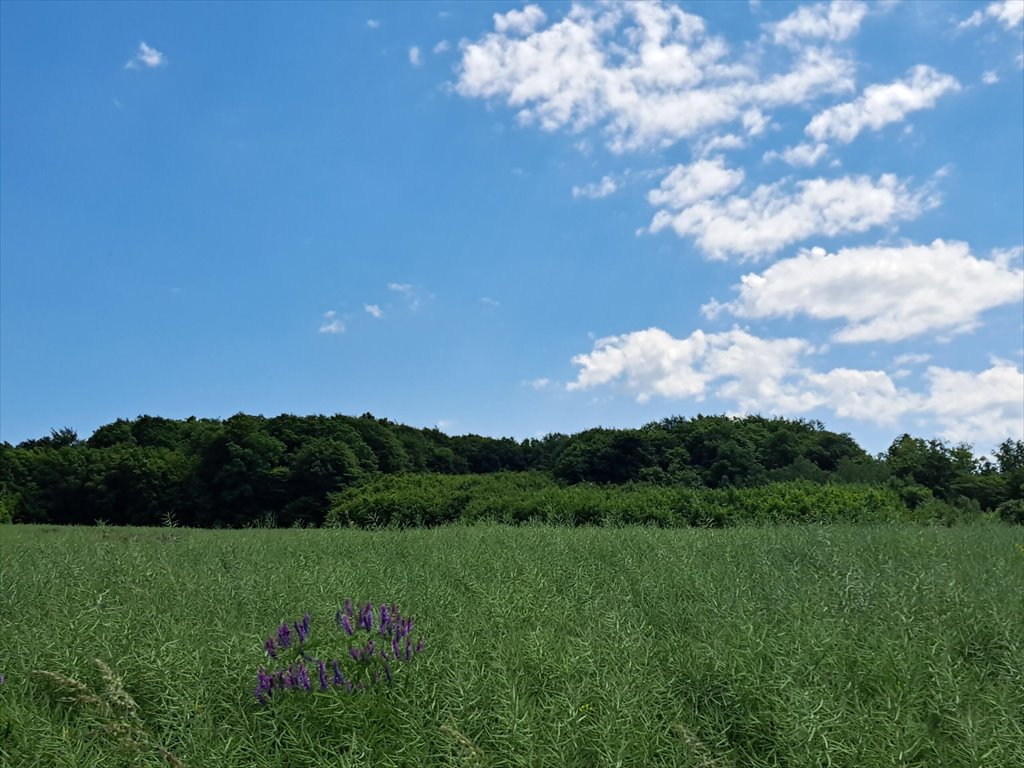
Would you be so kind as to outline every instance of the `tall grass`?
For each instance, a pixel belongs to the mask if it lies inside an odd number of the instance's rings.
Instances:
[[[401,531],[320,530],[219,532],[185,530],[0,527],[0,756],[10,766],[213,766],[705,766],[850,766],[1024,766],[1024,530],[993,525],[946,529],[899,526],[850,526],[704,530],[519,527],[484,526]],[[429,638],[427,649],[393,686],[361,696],[332,691],[258,705],[251,693],[265,638],[282,620],[311,612],[314,626],[330,622],[344,597],[399,603]]]

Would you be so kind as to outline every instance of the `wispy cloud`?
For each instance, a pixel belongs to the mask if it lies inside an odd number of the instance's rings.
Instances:
[[[126,62],[125,68],[135,70],[152,68],[156,68],[166,64],[166,58],[165,54],[150,46],[144,42],[140,42],[138,49],[134,56]]]
[[[924,64],[912,68],[906,78],[883,85],[872,85],[866,88],[861,97],[853,101],[834,106],[816,115],[806,127],[805,132],[818,142],[833,139],[843,143],[849,143],[863,130],[868,129],[876,131],[888,124],[901,121],[911,112],[933,107],[939,97],[946,93],[958,91],[962,88],[956,79]]]
[[[388,289],[401,295],[410,311],[417,311],[421,306],[420,290],[412,284],[392,282],[387,285]]]
[[[443,39],[436,44],[433,49],[433,54],[442,54],[450,50],[451,46],[448,41]]]
[[[573,186],[572,191],[572,197],[577,198],[599,199],[606,197],[614,193],[617,188],[615,181],[609,176],[604,176],[600,182],[587,184],[582,186]]]
[[[379,19],[367,19],[366,23],[366,27],[370,29],[377,29],[382,25]]]
[[[982,10],[976,10],[966,19],[958,24],[958,28],[962,29],[981,26],[986,21],[993,20],[1001,24],[1006,29],[1011,31],[1019,28],[1024,19],[1024,3],[1020,0],[998,0],[991,3]]]
[[[421,66],[422,63],[420,47],[416,46],[409,47],[408,55],[409,61],[412,66],[417,67]]]
[[[345,323],[337,317],[337,313],[333,310],[329,310],[323,314],[323,321],[319,329],[318,333],[335,334],[344,333],[346,329]]]
[[[380,319],[384,316],[384,312],[378,305],[374,304],[364,304],[364,308],[365,312],[376,318]]]
[[[481,297],[478,302],[487,306],[496,307],[500,306],[500,302],[492,298],[488,297]]]

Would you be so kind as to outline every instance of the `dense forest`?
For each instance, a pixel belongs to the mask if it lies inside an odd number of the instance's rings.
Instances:
[[[142,416],[105,425],[84,440],[67,427],[15,446],[0,443],[0,521],[58,524],[169,525],[208,527],[432,524],[458,519],[486,517],[510,521],[539,518],[578,523],[611,519],[666,524],[726,524],[732,509],[752,509],[749,519],[786,518],[785,508],[804,508],[811,519],[836,517],[833,507],[874,508],[882,519],[901,510],[916,518],[961,519],[985,515],[1024,524],[1024,441],[1006,440],[991,452],[992,460],[976,457],[970,447],[901,435],[882,455],[870,456],[848,435],[829,431],[818,421],[722,416],[673,417],[635,429],[592,429],[574,435],[554,434],[522,441],[475,436],[449,436],[435,429],[418,429],[370,416],[255,416],[239,414],[225,420]]]

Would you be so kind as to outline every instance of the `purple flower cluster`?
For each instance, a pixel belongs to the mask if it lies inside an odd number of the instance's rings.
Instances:
[[[259,703],[266,704],[273,693],[280,691],[312,691],[314,686],[309,674],[315,669],[318,690],[343,689],[348,692],[367,689],[384,679],[390,685],[394,678],[393,664],[409,663],[425,647],[422,635],[413,643],[412,634],[415,624],[412,617],[404,617],[396,605],[380,604],[379,611],[371,601],[355,609],[349,598],[335,615],[336,624],[348,642],[347,655],[327,661],[310,654],[310,615],[306,613],[301,622],[281,624],[275,635],[265,640],[264,649],[268,656],[283,665],[282,655],[290,655],[294,660],[288,666],[269,672],[262,666],[257,670],[257,684],[254,694]]]

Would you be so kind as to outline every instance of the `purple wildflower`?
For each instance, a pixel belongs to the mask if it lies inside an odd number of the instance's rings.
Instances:
[[[291,633],[287,623],[282,623],[278,631],[278,645],[282,648],[286,649],[291,647]]]
[[[273,677],[267,673],[261,665],[257,671],[258,689],[266,691],[270,691],[273,686]]]
[[[380,613],[381,617],[380,621],[382,634],[384,630],[384,628],[389,622],[389,614],[387,605],[382,604],[380,607]]]
[[[353,614],[352,609],[352,604],[351,599],[346,598],[344,605],[345,613],[351,618]]]
[[[415,648],[415,652],[418,653],[422,651],[424,646],[424,637],[420,636],[417,643]]]
[[[268,656],[276,659],[277,655],[273,638],[268,638],[265,644],[265,650]]]
[[[300,661],[297,679],[298,684],[302,686],[303,689],[307,691],[311,690],[311,685],[306,667],[301,661]]]
[[[344,615],[342,618],[342,626],[347,635],[352,636],[354,632],[353,628],[348,615]]]
[[[405,657],[406,661],[411,660],[412,654],[412,649],[411,638],[407,636],[405,642]]]
[[[263,691],[260,687],[256,687],[253,692],[254,695],[257,701],[260,705],[266,705],[268,702],[266,697]]]
[[[394,657],[396,660],[400,657],[399,641],[397,636],[392,638],[392,649]]]
[[[344,677],[341,671],[339,661],[336,659],[332,661],[332,667],[334,675],[333,681],[336,686],[341,686],[344,682]]]
[[[372,603],[367,603],[362,612],[360,617],[359,626],[360,626],[368,631],[371,631],[373,627],[374,611],[374,607]]]
[[[360,661],[361,655],[360,651],[354,647],[349,647],[349,653],[351,657],[352,657],[354,661]]]
[[[317,662],[318,668],[320,686],[320,690],[324,691],[328,689],[329,686],[326,663],[321,660]]]
[[[293,666],[289,666],[287,672],[283,674],[282,684],[285,690],[292,690],[295,686],[296,680]]]
[[[372,638],[368,643],[364,651],[364,654],[369,657],[372,657],[375,651],[375,643]]]
[[[348,693],[352,693],[353,691],[353,683],[350,681],[346,681],[345,686]]]

